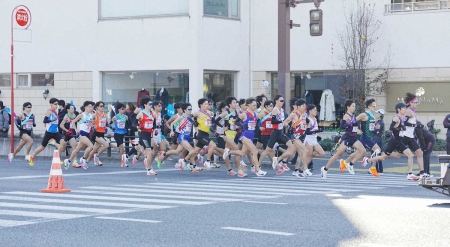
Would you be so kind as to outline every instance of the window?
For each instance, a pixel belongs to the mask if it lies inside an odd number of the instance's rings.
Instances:
[[[29,82],[28,78],[29,78],[28,74],[23,75],[19,74],[17,77],[17,86],[20,87],[29,87]]]
[[[44,73],[40,74],[31,74],[31,86],[54,86],[54,74],[52,73]]]
[[[215,103],[219,102],[223,100],[228,96],[234,96],[235,94],[234,90],[235,86],[235,74],[237,73],[231,72],[205,72],[204,74],[203,93],[203,97],[211,99]]]
[[[189,0],[135,0],[131,1],[115,0],[99,0],[99,19],[106,19],[129,18],[139,18],[157,16],[184,15],[189,15]]]
[[[4,87],[8,86],[10,87],[11,85],[10,74],[0,74],[0,87]]]
[[[239,18],[240,13],[239,9],[240,1],[238,0],[204,0],[204,15],[215,16],[217,16],[227,18]]]
[[[182,71],[144,71],[132,72],[128,71],[126,72],[104,72],[102,75],[102,99],[109,107],[109,111],[114,103],[118,101],[124,103],[130,102],[136,105],[139,105],[138,98],[143,88],[148,94],[152,100],[155,98],[164,102],[163,113],[164,114],[168,104],[173,104],[177,102],[185,102],[189,89],[189,73]]]

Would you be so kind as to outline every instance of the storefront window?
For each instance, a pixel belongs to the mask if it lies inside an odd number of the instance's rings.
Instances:
[[[31,86],[54,86],[54,74],[52,73],[44,73],[40,74],[31,74]]]
[[[205,98],[212,99],[215,103],[225,99],[228,96],[235,96],[234,87],[234,82],[235,72],[205,72],[204,75],[203,92]]]
[[[99,19],[106,19],[129,18],[137,18],[159,16],[182,15],[189,15],[189,0],[154,0],[150,1],[142,0],[127,1],[117,0],[99,0],[100,9],[99,14]]]
[[[102,75],[102,100],[108,105],[110,110],[112,105],[118,101],[124,103],[131,102],[138,106],[139,104],[139,96],[144,95],[149,95],[153,101],[155,99],[162,101],[164,103],[163,112],[165,115],[167,105],[182,101],[185,102],[189,91],[189,76],[188,72],[180,71],[141,71],[137,72],[104,72]]]
[[[0,74],[0,87],[12,86],[11,85],[10,74]]]

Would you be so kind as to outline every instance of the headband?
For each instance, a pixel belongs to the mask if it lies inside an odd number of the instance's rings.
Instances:
[[[416,97],[412,99],[409,103],[413,102],[417,100],[417,97]]]

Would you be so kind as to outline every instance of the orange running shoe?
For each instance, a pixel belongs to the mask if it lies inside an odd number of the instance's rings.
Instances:
[[[340,160],[340,165],[339,169],[341,173],[345,171],[344,170],[346,167],[346,161],[343,159]]]
[[[379,175],[376,169],[376,167],[370,167],[369,171],[373,176],[378,177],[379,177]]]

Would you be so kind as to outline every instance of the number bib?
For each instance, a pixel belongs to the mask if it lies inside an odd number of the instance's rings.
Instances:
[[[211,119],[206,119],[205,121],[205,125],[209,127],[213,126],[212,125],[212,123]]]
[[[374,131],[375,127],[375,123],[370,123],[369,125],[369,129],[370,131]]]
[[[236,130],[236,124],[230,124],[230,130]]]
[[[404,137],[404,131],[403,130],[399,132],[399,137]]]
[[[151,122],[145,122],[144,124],[144,128],[147,129],[151,129],[153,126],[153,121],[149,121]]]
[[[119,129],[124,129],[125,127],[125,122],[121,121],[119,121],[118,120],[117,125]]]
[[[72,129],[74,129],[72,122],[69,123],[69,128]]]
[[[32,129],[33,125],[33,122],[32,121],[28,121],[26,124],[26,129]]]
[[[278,130],[282,130],[284,126],[284,124],[283,123],[279,123],[278,126]]]
[[[254,121],[249,121],[248,124],[248,130],[255,130],[256,128],[256,122]]]
[[[266,128],[271,129],[273,128],[273,126],[270,122],[266,122]]]
[[[106,122],[107,122],[106,118],[102,117],[99,122],[99,127],[106,127]]]
[[[352,132],[358,132],[358,126],[353,126]]]

